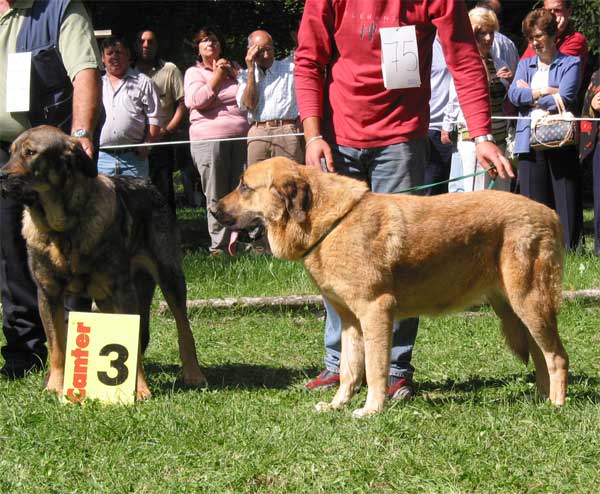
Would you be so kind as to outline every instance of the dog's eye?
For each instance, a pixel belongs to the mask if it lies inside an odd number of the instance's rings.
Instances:
[[[34,156],[36,153],[36,151],[32,149],[28,148],[25,151],[26,155],[29,156]]]
[[[243,193],[247,193],[251,191],[250,187],[249,187],[242,181],[240,181],[239,188],[240,192]]]

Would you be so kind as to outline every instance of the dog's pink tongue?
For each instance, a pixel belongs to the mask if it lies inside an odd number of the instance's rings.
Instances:
[[[239,236],[239,232],[235,231],[232,231],[230,237],[228,248],[228,253],[229,251],[230,256],[235,256],[235,244]]]

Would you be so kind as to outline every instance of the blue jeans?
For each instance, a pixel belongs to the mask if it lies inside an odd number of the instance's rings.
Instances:
[[[360,149],[335,145],[331,145],[336,171],[341,174],[365,181],[373,192],[384,193],[397,193],[405,189],[423,184],[425,165],[428,161],[429,147],[427,137],[419,140],[376,148]],[[391,356],[390,375],[409,378],[413,375],[414,369],[410,362],[418,327],[418,317],[394,322]],[[324,359],[326,368],[333,372],[339,372],[341,353],[341,322],[340,317],[332,306],[324,299],[327,314],[325,329],[325,342],[326,354]]]
[[[432,129],[429,129],[428,134],[430,146],[430,157],[425,166],[425,171],[424,184],[432,184],[448,180],[450,172],[451,160],[453,147],[452,144],[445,144],[441,142],[441,131]],[[424,195],[436,195],[448,192],[448,184],[446,183],[424,189]]]
[[[128,176],[144,178],[149,177],[149,163],[147,158],[142,158],[134,151],[116,155],[100,150],[98,160],[98,172],[111,176]]]

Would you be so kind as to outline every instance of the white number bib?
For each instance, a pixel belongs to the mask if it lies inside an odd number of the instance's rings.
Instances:
[[[7,62],[6,83],[6,112],[28,112],[30,108],[30,87],[31,65],[31,52],[23,53],[9,53]]]
[[[381,28],[380,30],[382,61],[382,71],[384,84],[387,89],[396,89],[420,87],[421,83],[419,68],[419,58],[415,26],[401,26],[403,27]]]

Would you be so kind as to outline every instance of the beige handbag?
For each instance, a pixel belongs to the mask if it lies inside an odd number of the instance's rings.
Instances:
[[[574,119],[574,115],[566,110],[564,103],[559,93],[552,94],[557,106],[558,113],[553,113],[547,112],[532,125],[530,139],[530,146],[535,150],[543,150],[576,145],[576,141],[577,123]]]

